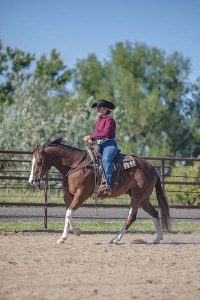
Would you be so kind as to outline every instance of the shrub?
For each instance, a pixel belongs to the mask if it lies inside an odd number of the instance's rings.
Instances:
[[[168,181],[181,181],[199,183],[199,185],[168,185],[166,189],[170,194],[169,193],[170,202],[173,203],[185,205],[200,205],[200,161],[199,163],[198,161],[193,163],[193,165],[188,166],[184,166],[179,162],[176,163],[174,168],[173,168],[170,176],[165,179]]]

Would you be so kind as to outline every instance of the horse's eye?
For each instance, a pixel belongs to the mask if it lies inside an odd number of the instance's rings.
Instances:
[[[42,165],[42,161],[38,162],[37,161],[37,166],[41,166]]]

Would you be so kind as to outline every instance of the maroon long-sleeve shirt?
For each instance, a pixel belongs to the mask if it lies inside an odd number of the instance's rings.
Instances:
[[[109,115],[101,115],[103,116],[99,116],[99,118],[96,124],[95,128],[95,132],[92,136],[91,134],[90,137],[92,140],[105,139],[113,139],[115,138],[116,124],[113,118]]]

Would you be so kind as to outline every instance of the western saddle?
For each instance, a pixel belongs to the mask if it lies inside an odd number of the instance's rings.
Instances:
[[[87,150],[90,156],[93,163],[93,167],[95,175],[95,193],[98,195],[101,191],[105,190],[106,180],[106,179],[103,168],[102,161],[102,155],[100,147],[97,143],[92,143]],[[121,177],[121,172],[122,170],[132,168],[137,166],[137,163],[133,155],[127,154],[122,154],[120,150],[118,150],[118,151],[113,161],[112,160],[113,174],[112,191],[115,190],[120,183]]]

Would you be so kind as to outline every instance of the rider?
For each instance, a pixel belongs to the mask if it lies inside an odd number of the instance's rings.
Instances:
[[[107,100],[99,100],[98,102],[93,104],[91,108],[96,108],[98,116],[99,117],[95,127],[95,133],[90,135],[85,136],[83,139],[86,143],[90,140],[95,141],[99,144],[102,154],[103,154],[102,159],[103,166],[106,179],[106,183],[105,188],[106,192],[111,193],[112,189],[112,162],[118,150],[117,145],[115,138],[116,124],[114,119],[110,116],[111,110],[115,109],[115,105],[111,102]]]

